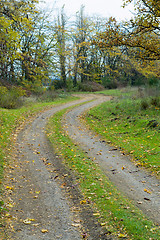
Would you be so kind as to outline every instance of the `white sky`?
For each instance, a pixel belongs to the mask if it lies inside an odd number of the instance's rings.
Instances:
[[[44,0],[49,8],[50,10],[53,6],[53,9],[57,8],[61,9],[62,6],[65,5],[65,9],[64,7],[65,12],[68,16],[73,15],[75,15],[76,12],[80,10],[80,6],[83,5],[85,6],[85,13],[89,15],[89,16],[93,16],[95,14],[107,18],[111,16],[116,17],[116,19],[120,20],[124,20],[129,19],[132,15],[130,11],[134,12],[133,11],[133,7],[131,6],[128,7],[124,9],[121,7],[123,3],[123,1],[121,0],[56,0],[56,4],[54,4],[54,0]]]

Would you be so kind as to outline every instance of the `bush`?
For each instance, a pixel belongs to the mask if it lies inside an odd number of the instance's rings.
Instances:
[[[155,106],[156,107],[160,107],[160,97],[152,97],[151,101],[151,105]]]
[[[147,100],[145,99],[144,98],[141,102],[141,109],[143,110],[147,110],[145,109],[149,108],[149,104]]]
[[[89,82],[79,83],[78,82],[78,86],[79,90],[87,92],[93,92],[100,91],[104,90],[104,87],[100,84],[96,82],[88,81]]]
[[[102,79],[102,83],[105,88],[110,89],[116,89],[118,86],[117,82],[114,78],[110,77],[105,77]]]
[[[57,99],[58,95],[54,90],[49,90],[51,89],[47,90],[40,96],[39,97],[38,99],[41,101],[47,102],[54,101],[56,97]]]
[[[160,79],[159,78],[154,76],[150,76],[148,80],[149,87],[150,86],[157,86],[160,81]]]
[[[0,96],[1,96],[7,93],[8,91],[8,89],[6,87],[2,86],[0,86]]]
[[[23,96],[25,96],[26,92],[25,91],[22,87],[13,87],[9,89],[8,89],[4,87],[2,88],[1,86],[0,91],[0,107],[10,109],[14,109],[19,107],[23,105],[22,95]]]
[[[53,85],[56,90],[58,89],[62,89],[66,86],[64,86],[64,82],[62,80],[58,79],[56,81],[55,79],[51,85],[52,86]]]

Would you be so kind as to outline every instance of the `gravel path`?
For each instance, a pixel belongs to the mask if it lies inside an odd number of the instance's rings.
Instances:
[[[120,151],[104,142],[100,137],[96,136],[84,126],[80,120],[80,116],[87,110],[92,107],[104,101],[109,100],[108,98],[103,96],[104,97],[97,97],[94,102],[87,103],[84,105],[75,108],[65,115],[63,124],[65,129],[70,137],[92,158],[96,157],[96,161],[104,172],[109,178],[128,198],[132,199],[139,208],[149,217],[156,223],[160,224],[160,181],[158,180],[148,172],[135,166],[130,160],[129,157],[123,155]],[[151,194],[148,193],[151,192]]]

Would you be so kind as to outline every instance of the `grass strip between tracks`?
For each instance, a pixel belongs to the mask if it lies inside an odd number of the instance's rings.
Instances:
[[[56,150],[57,154],[61,155],[67,167],[72,170],[75,176],[77,176],[77,182],[85,198],[79,204],[91,204],[95,212],[93,217],[97,217],[101,225],[105,230],[109,234],[116,234],[120,238],[124,239],[147,240],[155,240],[159,239],[160,234],[160,230],[159,226],[154,225],[152,221],[148,220],[138,208],[134,206],[132,202],[123,196],[102,172],[99,167],[94,161],[94,159],[88,158],[86,154],[75,144],[71,140],[68,136],[63,129],[61,124],[61,120],[63,116],[67,110],[62,111],[57,113],[49,120],[47,128],[47,135],[50,141],[53,145]]]

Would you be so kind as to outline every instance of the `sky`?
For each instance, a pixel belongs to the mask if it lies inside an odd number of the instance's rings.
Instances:
[[[62,6],[65,5],[65,13],[69,16],[73,15],[78,11],[79,11],[81,5],[84,5],[85,7],[85,13],[90,16],[96,15],[108,18],[108,17],[112,16],[119,20],[124,20],[129,19],[132,15],[131,10],[133,13],[133,9],[132,6],[128,7],[124,9],[121,7],[123,3],[123,1],[121,0],[56,0],[54,4],[54,0],[45,0],[47,6],[50,10],[53,6],[54,9],[61,9]]]

